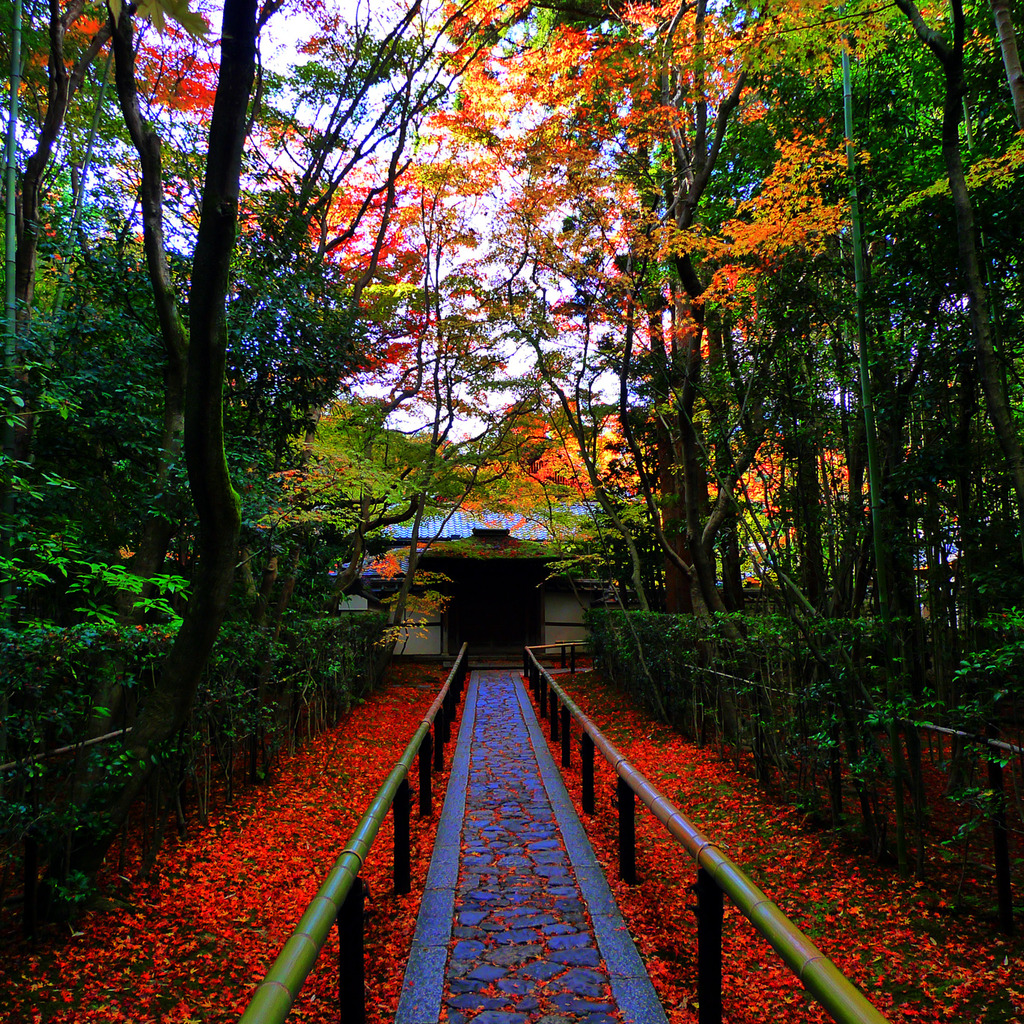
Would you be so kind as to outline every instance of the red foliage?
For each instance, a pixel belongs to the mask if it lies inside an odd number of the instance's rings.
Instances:
[[[834,833],[812,830],[800,809],[773,801],[749,775],[655,722],[592,672],[559,679],[573,698],[625,755],[732,857],[893,1023],[916,1021],[1018,1021],[1024,1019],[1024,986],[1020,982],[1024,940],[999,935],[993,921],[994,888],[988,871],[973,865],[958,898],[961,876],[956,856],[930,864],[928,882],[900,879],[891,866],[876,866]],[[689,887],[697,880],[694,862],[640,804],[637,813],[638,886],[618,882],[614,775],[599,757],[596,769],[597,814],[582,818],[672,1023],[695,1020],[696,976],[696,932]],[[828,1020],[771,948],[726,899],[723,982],[725,1018],[733,1024],[787,1020]],[[576,752],[566,782],[578,807],[579,761]],[[557,763],[559,745],[550,744]]]
[[[139,1021],[186,1022],[235,1022],[349,837],[367,805],[405,747],[439,689],[438,673],[406,668],[393,671],[390,682],[345,716],[339,726],[281,761],[273,785],[251,790],[211,819],[207,828],[165,847],[152,878],[127,885],[110,870],[100,880],[105,891],[122,896],[103,898],[78,921],[72,933],[54,927],[34,945],[18,940],[15,920],[4,920],[0,966],[0,1019],[21,1024]],[[435,780],[435,818],[422,820],[412,812],[412,894],[400,897],[393,894],[391,815],[380,831],[363,875],[369,886],[366,960],[369,1018],[374,1024],[393,1019],[430,855],[445,777]],[[309,978],[290,1021],[337,1021],[337,939],[335,933]]]

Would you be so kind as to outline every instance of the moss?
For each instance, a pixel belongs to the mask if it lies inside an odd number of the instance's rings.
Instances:
[[[500,559],[535,559],[555,556],[545,542],[505,537],[494,539],[473,538],[438,542],[431,545],[423,554],[424,560],[448,558],[475,560]]]

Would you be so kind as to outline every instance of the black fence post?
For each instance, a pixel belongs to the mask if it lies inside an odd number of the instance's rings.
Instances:
[[[363,879],[356,877],[338,916],[339,946],[339,995],[340,1017],[342,1024],[366,1024],[363,933],[364,901]]]
[[[411,799],[409,782],[407,776],[399,783],[392,805],[394,832],[394,859],[393,868],[395,893],[400,894],[409,893],[411,886],[410,821],[410,811]]]
[[[571,739],[570,724],[570,713],[567,705],[563,703],[560,710],[561,724],[561,766],[567,769],[570,765],[570,743]]]
[[[987,772],[989,788],[992,792],[992,811],[990,818],[993,834],[993,850],[995,866],[999,924],[1005,934],[1012,935],[1014,931],[1012,886],[1006,815],[1006,804],[1003,766],[999,758],[998,749],[986,743]],[[989,738],[995,738],[999,731],[990,724],[987,729]]]
[[[547,717],[547,709],[548,687],[546,680],[540,676],[538,691],[538,713],[541,718]]]
[[[447,745],[451,738],[451,724],[454,717],[454,693],[450,686],[442,703],[444,708],[444,724],[443,728],[444,732],[444,741]]]
[[[576,647],[574,646],[570,648],[570,674],[574,675],[576,672]]]
[[[443,704],[438,709],[434,722],[433,757],[433,765],[435,770],[440,771],[444,768],[444,738],[445,734],[444,723],[444,709]]]
[[[23,838],[23,878],[24,882],[22,920],[22,929],[25,937],[34,940],[36,935],[38,911],[39,842],[34,826],[30,825]],[[25,797],[26,802],[38,814],[40,806],[36,784],[37,776],[34,772],[29,777]]]
[[[593,740],[589,734],[584,732],[581,739],[581,792],[582,807],[585,814],[593,814],[595,810],[594,775],[594,758],[595,748]]]
[[[431,768],[432,742],[431,734],[428,730],[424,737],[418,752],[419,786],[419,812],[421,817],[429,817],[432,812],[432,791]]]
[[[721,1024],[722,1016],[722,925],[724,913],[724,894],[712,877],[704,868],[698,868],[697,882],[692,888],[697,898],[696,908],[698,940],[698,1024]]]
[[[553,742],[559,740],[559,726],[560,722],[559,703],[556,693],[553,689],[549,689],[550,727],[550,735]]]
[[[560,666],[562,669],[566,669],[566,646],[563,644],[560,649]]]
[[[617,793],[619,840],[619,860],[620,878],[628,884],[636,884],[635,827],[635,795],[626,781],[621,777],[617,777]]]

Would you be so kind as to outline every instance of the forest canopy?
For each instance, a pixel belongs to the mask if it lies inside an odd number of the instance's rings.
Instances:
[[[3,1],[0,57],[6,70],[4,435],[0,543],[5,664],[0,762],[131,727],[121,753],[82,762],[43,828],[27,810],[7,807],[6,842],[38,829],[55,872],[93,871],[130,808],[207,699],[211,652],[238,649],[251,673],[231,682],[249,728],[268,736],[283,694],[269,653],[301,621],[323,631],[398,523],[413,523],[406,574],[386,615],[401,623],[416,584],[420,523],[458,507],[501,505],[551,521],[561,573],[606,579],[623,607],[689,617],[737,643],[751,631],[746,618],[776,610],[811,642],[868,621],[891,638],[873,662],[843,664],[855,719],[888,722],[895,747],[915,718],[980,729],[1017,699],[1024,560],[1021,226],[1024,221],[1024,82],[1008,0],[930,4],[773,0],[769,3],[394,2],[336,6],[321,0],[114,3]]]

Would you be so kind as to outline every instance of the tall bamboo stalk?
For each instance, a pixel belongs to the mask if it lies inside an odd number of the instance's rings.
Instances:
[[[5,371],[9,372],[15,361],[17,322],[15,267],[17,246],[16,223],[17,151],[17,135],[21,78],[21,46],[22,0],[15,0],[12,8],[9,111],[5,150],[5,300],[5,329],[4,362]],[[6,426],[4,433],[4,451],[10,455],[13,451],[13,426]]]
[[[867,302],[867,277],[863,254],[862,230],[855,162],[852,81],[848,51],[844,49],[841,54],[844,92],[844,115],[855,277],[856,310],[859,356],[859,367],[865,428],[869,478],[869,496],[875,564],[875,577],[880,615],[886,640],[886,660],[885,671],[887,695],[890,706],[889,733],[894,778],[893,783],[898,868],[902,876],[908,873],[903,785],[904,769],[899,723],[896,711],[897,692],[892,644],[891,623],[881,489],[881,481],[869,357],[866,308]]]
[[[15,277],[17,243],[16,230],[17,141],[18,107],[21,79],[21,48],[22,0],[14,0],[12,7],[9,113],[5,149],[4,187],[5,191],[5,320],[4,365],[5,384],[10,382],[16,357],[17,327]],[[9,483],[3,490],[2,503],[4,522],[0,527],[0,557],[10,557],[12,539],[10,523],[14,512],[14,491]],[[5,463],[13,459],[15,436],[14,424],[16,409],[5,402],[3,406],[3,453]],[[10,601],[13,595],[13,582],[6,571],[0,574],[0,599],[4,608],[3,619],[8,624]],[[0,702],[0,762],[4,759],[7,747],[7,704],[5,695]]]

